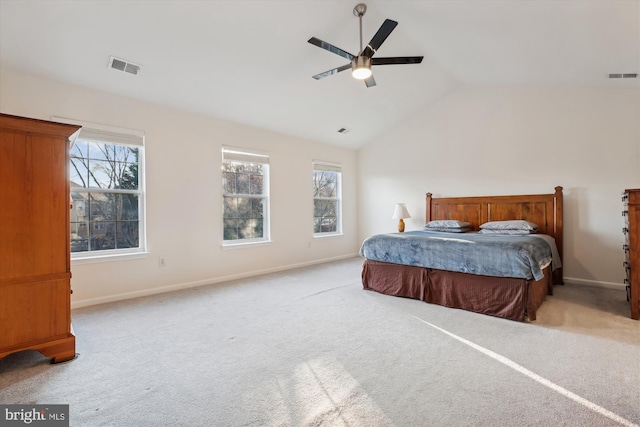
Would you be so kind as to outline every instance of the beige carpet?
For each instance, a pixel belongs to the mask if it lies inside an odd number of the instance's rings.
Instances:
[[[36,352],[15,353],[0,362],[0,403],[69,403],[71,426],[536,426],[612,426],[640,424],[640,322],[629,319],[624,291],[572,285],[557,287],[538,312],[538,320],[531,323],[515,322],[362,290],[360,279],[360,257],[248,279],[76,310],[73,314],[79,359],[54,366]]]

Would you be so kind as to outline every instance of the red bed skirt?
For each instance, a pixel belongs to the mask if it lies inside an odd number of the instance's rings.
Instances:
[[[544,277],[537,281],[522,279],[483,276],[401,265],[365,260],[362,269],[362,281],[364,289],[378,292],[383,294],[418,299],[426,302],[524,322],[526,316],[531,321],[536,320],[536,312],[543,302],[546,295],[552,293],[552,280],[549,266],[544,271]]]

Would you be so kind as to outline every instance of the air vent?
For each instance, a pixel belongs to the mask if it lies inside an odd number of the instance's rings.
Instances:
[[[350,132],[350,129],[346,128],[341,128],[338,130],[338,134],[339,133],[345,134]]]
[[[639,74],[635,73],[612,73],[607,76],[611,79],[620,79],[637,78]]]
[[[128,61],[111,56],[109,63],[109,68],[121,71],[134,75],[138,75],[141,67],[139,65],[129,62]]]

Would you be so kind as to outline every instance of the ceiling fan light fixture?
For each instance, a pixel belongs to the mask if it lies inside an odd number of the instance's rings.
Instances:
[[[363,56],[359,56],[354,58],[352,62],[352,76],[357,79],[362,80],[369,78],[372,74],[371,67],[371,62],[370,58]]]

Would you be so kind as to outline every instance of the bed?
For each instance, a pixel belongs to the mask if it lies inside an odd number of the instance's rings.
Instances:
[[[558,186],[552,194],[434,198],[431,192],[426,194],[426,223],[445,220],[449,222],[455,220],[468,223],[469,232],[457,234],[419,231],[374,235],[364,240],[360,252],[365,258],[362,269],[363,288],[384,294],[417,299],[427,302],[518,321],[536,321],[536,313],[548,294],[552,296],[554,284],[563,284],[562,274],[563,222],[563,200],[562,187]],[[519,236],[479,235],[480,226],[489,222],[498,224],[512,220],[520,220],[538,225],[536,233],[531,235],[529,246],[539,246],[541,241],[554,251],[553,262],[532,261],[531,273],[511,272],[493,272],[492,261],[482,256],[492,251],[481,246],[485,242],[493,239],[505,242],[519,239]],[[423,234],[430,239],[439,241],[437,249],[424,242],[427,251],[445,253],[444,258],[459,258],[461,267],[450,267],[441,260],[424,261],[426,252],[420,252],[419,248],[426,239]],[[518,253],[523,253],[524,249],[513,249],[517,252],[495,256],[499,259],[515,259]],[[476,255],[467,260],[465,250],[460,246],[472,248]],[[517,261],[523,263],[530,262],[526,259]],[[388,240],[386,246],[382,246],[384,240]],[[523,258],[533,258],[531,254]]]

